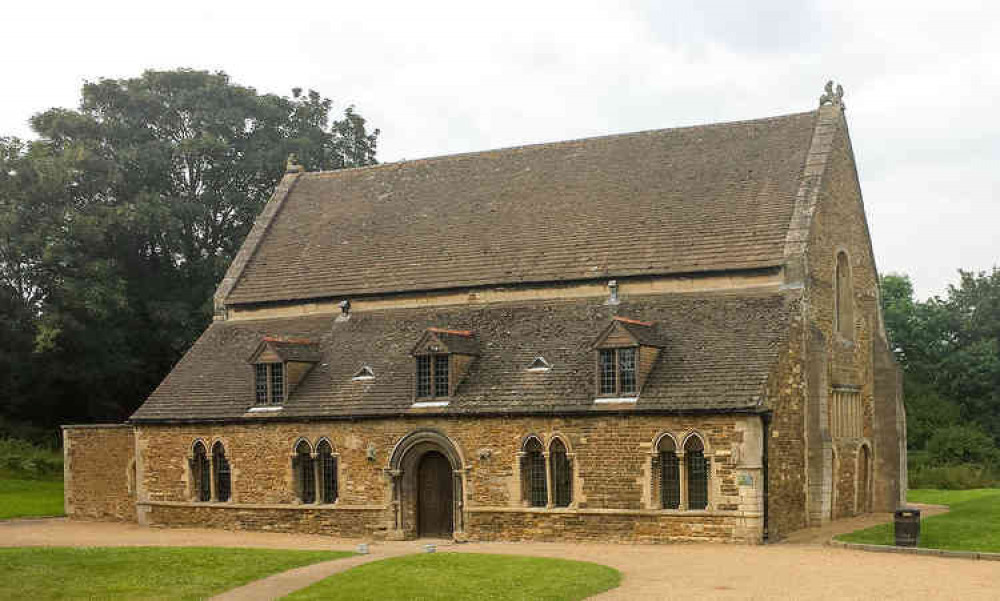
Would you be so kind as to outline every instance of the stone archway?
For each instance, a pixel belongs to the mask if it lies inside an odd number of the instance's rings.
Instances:
[[[858,452],[858,464],[856,482],[856,513],[861,514],[870,512],[871,486],[871,474],[872,468],[871,453],[867,444],[862,444]]]
[[[393,530],[388,536],[393,539],[411,539],[420,536],[448,537],[461,535],[464,531],[463,506],[463,460],[454,443],[444,434],[435,430],[419,430],[410,433],[398,442],[391,455],[387,472],[391,479],[393,519]]]

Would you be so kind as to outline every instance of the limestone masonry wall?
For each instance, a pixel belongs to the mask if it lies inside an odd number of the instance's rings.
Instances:
[[[762,490],[760,458],[760,417],[752,416],[663,417],[610,415],[594,417],[397,418],[381,420],[280,423],[271,422],[189,426],[143,425],[136,427],[140,472],[140,522],[163,526],[210,526],[222,528],[309,532],[346,536],[391,536],[396,518],[389,457],[403,436],[418,430],[434,430],[451,440],[461,458],[461,508],[466,538],[482,540],[611,540],[637,542],[696,540],[760,542],[762,532]],[[658,510],[658,496],[652,485],[653,443],[661,434],[668,433],[680,443],[691,431],[702,435],[710,461],[709,504],[707,511]],[[547,445],[557,435],[567,444],[574,476],[573,501],[569,508],[525,507],[522,501],[519,455],[523,438],[534,433]],[[297,502],[291,452],[300,437],[314,445],[323,437],[331,442],[339,464],[339,499],[333,505],[302,505]],[[222,440],[232,472],[232,499],[226,503],[195,503],[188,460],[196,439],[211,445]],[[401,528],[409,536],[414,535],[405,523]]]
[[[67,426],[63,428],[65,499],[65,511],[69,517],[77,519],[92,519],[122,521],[136,521],[135,457],[133,427],[124,425],[103,426]]]

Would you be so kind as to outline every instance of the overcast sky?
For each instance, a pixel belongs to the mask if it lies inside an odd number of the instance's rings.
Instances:
[[[1000,262],[1000,204],[996,196],[1000,182],[1000,4],[987,2],[851,1],[824,2],[755,0],[751,2],[582,1],[552,2],[546,0],[359,2],[172,0],[168,2],[38,0],[5,4],[0,15],[0,36],[5,40],[0,101],[0,135],[32,136],[26,120],[34,113],[53,106],[76,107],[84,80],[137,76],[146,68],[187,67],[227,71],[237,83],[284,95],[294,86],[315,89],[344,106],[352,103],[381,133],[378,156],[382,162],[597,135],[768,116],[814,109],[827,78],[841,82],[880,272],[910,273],[919,295],[942,294],[958,268],[984,270]]]

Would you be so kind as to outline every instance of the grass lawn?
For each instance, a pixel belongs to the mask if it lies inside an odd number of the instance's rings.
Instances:
[[[22,517],[59,516],[64,515],[63,496],[63,480],[34,480],[0,479],[0,520]]]
[[[373,562],[330,577],[285,598],[289,600],[398,601],[458,601],[467,600],[500,601],[516,600],[533,601],[576,601],[618,586],[622,575],[613,568],[593,563],[556,559],[515,556],[455,553],[435,553],[412,555]]]
[[[188,600],[202,599],[268,575],[305,565],[353,555],[347,552],[305,551],[187,547],[125,547],[111,548],[21,547],[17,548],[0,548],[0,599],[30,599],[34,601],[80,599],[125,600],[148,600],[155,599]]]
[[[991,552],[1000,552],[1000,489],[977,489],[973,490],[909,490],[908,500],[912,502],[949,505],[949,513],[921,520],[919,547],[952,550]],[[836,539],[847,542],[888,545],[894,544],[893,524],[889,523],[840,536]]]

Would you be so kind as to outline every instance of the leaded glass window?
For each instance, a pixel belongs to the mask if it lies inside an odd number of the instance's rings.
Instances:
[[[618,360],[619,366],[618,370],[620,382],[620,394],[625,395],[633,395],[636,391],[636,347],[618,349]]]
[[[269,365],[270,369],[271,389],[271,403],[280,405],[284,399],[284,375],[283,364],[277,363]]]
[[[257,404],[266,404],[268,396],[267,364],[255,364],[255,384],[256,400]]]
[[[540,441],[536,437],[531,437],[525,443],[522,469],[526,498],[530,505],[536,507],[545,507],[548,503],[545,459]]]
[[[324,440],[317,446],[317,451],[320,473],[321,491],[321,502],[328,504],[333,503],[338,499],[337,458],[332,455],[332,449],[328,441]]]
[[[678,509],[680,505],[680,466],[674,442],[669,436],[662,436],[658,448],[659,454],[661,506],[665,509]]]
[[[697,510],[708,508],[708,492],[709,460],[705,457],[703,442],[696,436],[691,436],[685,444],[685,459],[687,475],[688,499],[688,509]]]
[[[561,440],[556,439],[551,443],[549,459],[552,471],[553,500],[556,507],[566,507],[570,505],[572,498],[572,470],[565,445]]]
[[[601,395],[614,395],[616,391],[615,364],[615,349],[601,349],[599,356],[599,389]]]
[[[307,504],[315,503],[316,499],[316,494],[315,469],[310,447],[308,443],[303,440],[298,443],[295,450],[295,455],[299,498],[302,503]]]
[[[416,397],[427,397],[431,396],[431,356],[416,356]]]
[[[215,474],[216,500],[220,502],[225,502],[230,500],[231,492],[231,475],[230,466],[225,454],[225,450],[222,442],[216,442],[213,446],[213,459],[212,463]]]
[[[204,444],[200,441],[195,444],[194,449],[192,463],[192,474],[195,487],[195,498],[201,502],[207,502],[211,500],[211,471],[210,464]]]
[[[439,397],[449,396],[449,357],[446,355],[436,355],[434,358],[434,396]]]

